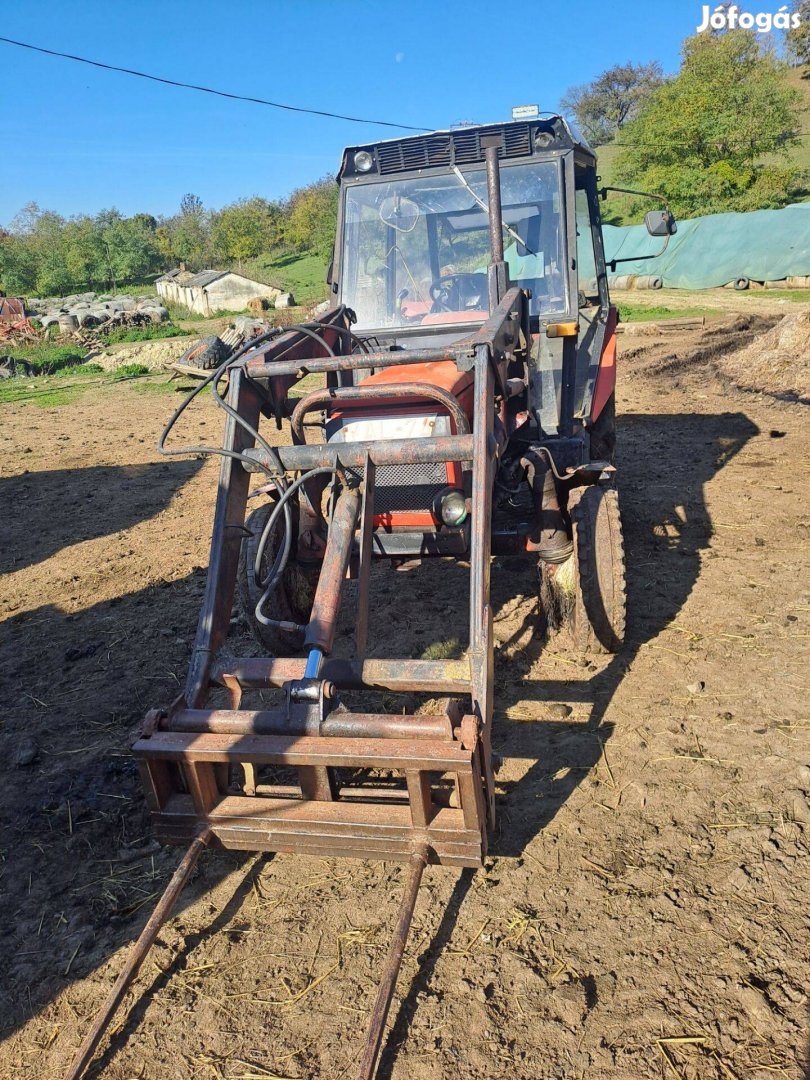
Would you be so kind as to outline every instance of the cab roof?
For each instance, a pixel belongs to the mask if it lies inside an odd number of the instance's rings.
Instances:
[[[501,160],[547,153],[551,151],[577,149],[595,163],[595,154],[574,124],[559,115],[547,115],[541,118],[484,125],[468,126],[347,147],[344,151],[338,180],[363,176],[371,177],[418,170],[476,164],[485,160],[482,137],[501,134],[500,156]],[[362,150],[372,157],[372,167],[362,171],[355,166],[355,157]]]

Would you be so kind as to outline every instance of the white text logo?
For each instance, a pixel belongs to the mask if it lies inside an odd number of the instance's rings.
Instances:
[[[790,14],[787,5],[780,7],[776,13],[766,12],[755,13],[740,11],[736,4],[727,6],[720,4],[712,12],[709,5],[702,5],[702,23],[696,28],[698,33],[711,29],[716,31],[740,28],[749,30],[753,29],[758,33],[768,33],[775,29],[797,29],[801,22],[801,14],[797,12]]]

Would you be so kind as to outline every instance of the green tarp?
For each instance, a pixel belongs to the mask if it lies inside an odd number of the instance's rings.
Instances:
[[[660,275],[665,287],[700,289],[722,286],[742,276],[755,281],[781,280],[789,276],[810,276],[810,203],[800,203],[783,209],[710,215],[696,219],[678,221],[678,232],[671,238],[667,249],[661,257],[637,262],[637,256],[652,253],[660,248],[662,240],[650,236],[643,225],[623,227],[603,226],[606,259],[631,257],[634,261],[617,264],[615,274]]]

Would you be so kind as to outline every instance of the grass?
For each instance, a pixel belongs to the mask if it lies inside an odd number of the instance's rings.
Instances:
[[[80,396],[87,387],[73,386],[61,387],[49,385],[33,385],[31,380],[10,380],[6,383],[0,384],[0,404],[33,404],[41,408],[49,408],[62,406],[70,404]]]
[[[150,374],[150,369],[145,365],[137,363],[131,363],[119,367],[109,374],[115,379],[133,378]]]
[[[140,380],[132,384],[132,389],[138,393],[157,394],[176,394],[182,392],[186,392],[187,387],[180,387],[177,382],[166,379],[159,381],[153,379],[151,380]]]
[[[297,398],[302,397],[316,389],[320,389],[326,385],[325,375],[321,373],[310,373],[293,386],[289,392],[289,396]]]
[[[698,317],[717,314],[717,309],[706,307],[687,307],[674,309],[663,306],[636,304],[621,302],[617,305],[621,322],[661,320],[676,318]]]
[[[740,295],[753,295],[776,299],[783,299],[798,303],[806,303],[810,302],[810,289],[769,289],[767,290],[749,290]]]
[[[273,286],[293,293],[295,299],[298,305],[316,303],[328,297],[328,287],[325,282],[327,261],[320,256],[310,253],[300,254],[287,251],[278,251],[268,254],[264,254],[245,264],[244,273],[248,276],[254,275],[264,278]]]
[[[420,659],[425,660],[444,660],[459,659],[463,655],[464,651],[458,639],[453,638],[440,642],[434,642],[425,649],[421,655]]]
[[[32,365],[35,370],[36,374],[53,374],[62,370],[73,367],[81,363],[87,351],[84,347],[77,345],[39,343],[32,346],[19,347],[3,346],[4,350],[16,358],[25,360]]]
[[[63,368],[50,375],[51,378],[62,378],[89,375],[102,375],[106,374],[105,370],[101,365],[92,362],[90,363],[83,363]]]
[[[0,382],[0,405],[34,405],[41,408],[53,408],[72,404],[88,391],[108,387],[130,380],[132,388],[141,392],[162,393],[175,393],[179,390],[176,382],[170,382],[162,371],[159,378],[144,364],[128,364],[106,373],[99,365],[91,363],[62,369],[51,375],[36,376],[32,378],[15,378]],[[70,382],[65,381],[67,376],[72,377]]]
[[[154,282],[150,284],[130,284],[117,286],[115,292],[106,292],[98,294],[100,300],[114,299],[117,296],[123,295],[140,296],[157,296],[157,291]]]
[[[191,311],[183,306],[172,301],[164,301],[165,306],[169,312],[172,323],[174,323],[181,320],[185,322],[201,322],[218,317],[222,317],[233,313],[227,312],[215,313],[210,316]]]
[[[151,324],[141,327],[117,328],[104,335],[106,341],[110,343],[133,342],[176,338],[182,336],[189,336],[192,332],[170,322],[169,323]]]
[[[207,315],[191,311],[180,304],[170,301],[165,301],[165,305],[170,314],[172,323],[198,323],[226,319],[230,321],[239,315],[250,316],[254,314],[247,309],[239,311],[234,311],[218,309]],[[263,312],[262,317],[268,316],[271,312]]]

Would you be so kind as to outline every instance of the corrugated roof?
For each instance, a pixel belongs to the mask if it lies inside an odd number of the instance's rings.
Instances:
[[[204,270],[190,277],[182,283],[188,287],[204,287],[216,280],[227,275],[229,271]]]

